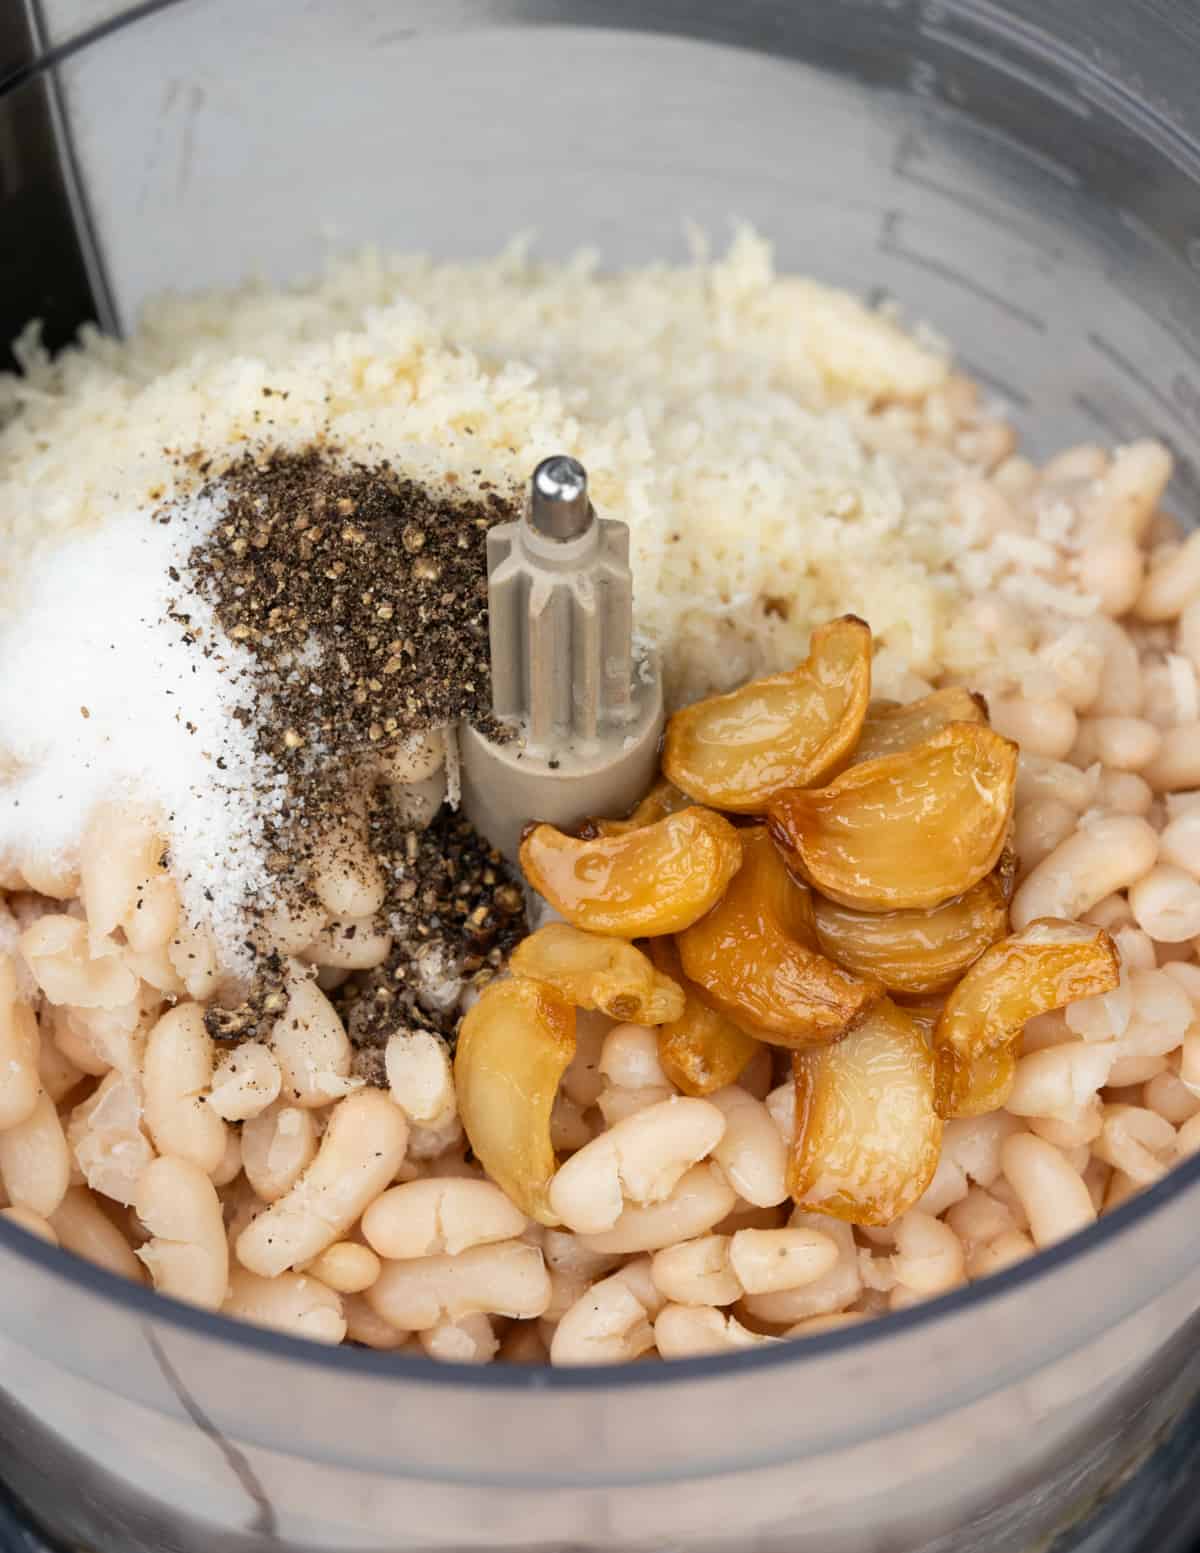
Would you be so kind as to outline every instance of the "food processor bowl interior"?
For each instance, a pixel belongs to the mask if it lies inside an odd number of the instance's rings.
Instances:
[[[589,246],[605,268],[721,250],[739,222],[771,239],[778,269],[811,274],[895,307],[953,340],[963,367],[1009,410],[1033,456],[1073,443],[1161,436],[1177,458],[1173,508],[1190,525],[1200,510],[1200,103],[1194,91],[1200,24],[1186,2],[1097,7],[1080,0],[832,0],[822,5],[620,0],[189,0],[125,7],[41,0],[2,43],[0,108],[20,130],[9,147],[12,188],[28,189],[53,146],[59,178],[42,216],[69,225],[73,268],[24,263],[5,334],[41,312],[59,344],[85,304],[109,330],[128,329],[156,293],[295,279],[364,244],[455,258],[490,255],[524,231],[535,254],[561,258]],[[1200,1284],[1200,1253],[1190,1233],[1200,1199],[1200,1161],[1192,1161],[1076,1239],[985,1283],[880,1322],[753,1354],[618,1371],[450,1370],[405,1356],[322,1349],[167,1303],[0,1225],[0,1428],[11,1484],[44,1525],[107,1553],[176,1549],[723,1546],[853,1553],[1022,1548],[1082,1522],[1200,1389],[1192,1319]]]

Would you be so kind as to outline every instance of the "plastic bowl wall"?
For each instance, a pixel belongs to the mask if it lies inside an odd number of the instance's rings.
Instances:
[[[965,366],[1011,407],[1031,448],[1160,434],[1177,453],[1176,510],[1193,521],[1200,409],[1200,24],[1188,0],[1018,0],[564,3],[541,0],[204,0],[135,8],[121,25],[76,0],[42,16],[44,60],[17,68],[0,100],[12,123],[47,98],[74,150],[72,195],[89,231],[83,254],[105,322],[120,328],[155,291],[226,284],[255,271],[284,280],[364,241],[454,256],[492,252],[525,227],[549,256],[592,244],[608,264],[683,255],[685,220],[722,240],[737,217],[773,238],[778,262],[899,303],[955,340]],[[459,1371],[362,1351],[331,1352],[226,1324],[116,1283],[0,1223],[0,1472],[52,1532],[102,1553],[341,1553],[409,1549],[777,1549],[795,1553],[971,1553],[1076,1545],[1093,1507],[1132,1470],[1200,1389],[1194,1313],[1200,1291],[1200,1162],[1191,1163],[1078,1239],[985,1284],[873,1325],[743,1357],[609,1372]],[[34,240],[10,226],[3,239],[13,253]],[[46,280],[45,311],[62,304]]]

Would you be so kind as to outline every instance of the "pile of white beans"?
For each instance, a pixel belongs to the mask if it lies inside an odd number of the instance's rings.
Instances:
[[[558,1228],[532,1224],[472,1160],[458,1120],[449,1052],[434,1036],[398,1031],[386,1046],[386,1091],[354,1077],[352,1044],[327,993],[352,971],[381,963],[391,946],[377,919],[385,884],[354,815],[316,870],[312,908],[277,911],[268,932],[288,963],[284,1008],[268,1039],[214,1045],[202,1016],[220,981],[209,935],[184,920],[152,816],[125,803],[106,806],[83,835],[78,869],[25,857],[2,873],[0,976],[0,1166],[5,1218],[114,1272],[206,1308],[318,1341],[414,1351],[452,1362],[599,1363],[716,1353],[777,1342],[922,1301],[1017,1262],[1089,1223],[1200,1147],[1200,534],[1186,538],[1159,509],[1170,460],[1156,444],[1070,450],[1039,472],[996,434],[980,450],[980,474],[953,492],[954,510],[1020,542],[1045,546],[1046,514],[1059,537],[1044,574],[1099,601],[1066,623],[990,592],[974,609],[997,651],[983,682],[995,726],[1022,744],[1014,843],[1021,871],[1011,913],[1018,929],[1037,916],[1084,917],[1114,934],[1124,968],[1119,990],[1030,1022],[1006,1110],[947,1125],[939,1170],[919,1205],[887,1228],[862,1229],[790,1208],[784,1180],[794,1109],[785,1067],[764,1048],[737,1084],[702,1100],[678,1095],[659,1066],[654,1031],[580,1014],[577,1051],[554,1107],[553,1136],[562,1161],[549,1193]],[[436,782],[436,760],[413,755],[399,779]]]

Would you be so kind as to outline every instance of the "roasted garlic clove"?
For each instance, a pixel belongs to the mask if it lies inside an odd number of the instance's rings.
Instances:
[[[702,701],[675,713],[668,722],[662,764],[667,779],[699,801],[730,812],[763,813],[772,795],[785,789],[822,782],[847,761],[857,740],[867,708],[870,686],[871,634],[864,622],[850,615],[815,629],[808,658],[793,670],[751,682],[740,689]]]
[[[864,1225],[884,1225],[906,1212],[923,1195],[938,1165],[943,1123],[936,1112],[934,1057],[912,1016],[885,997],[873,1003],[842,1039],[820,1048],[792,1054],[796,1096],[796,1130],[789,1165],[788,1187],[798,1207]]]
[[[994,872],[964,894],[931,909],[878,913],[863,913],[817,896],[813,900],[815,923],[820,947],[830,958],[857,974],[876,977],[888,991],[916,997],[941,991],[958,979],[985,949],[1003,937],[1008,927],[1007,904]]]
[[[1016,1071],[1016,1041],[966,1056],[949,1046],[935,1047],[936,1087],[936,1105],[939,1115],[946,1119],[965,1119],[986,1114],[1004,1107],[1012,1090]]]
[[[1113,991],[1119,984],[1119,958],[1111,937],[1100,927],[1053,918],[1041,918],[985,951],[950,994],[935,1029],[935,1043],[967,1057],[1013,1042],[1029,1019],[1078,999]]]
[[[493,1180],[530,1216],[549,1226],[558,1222],[549,1206],[547,1188],[558,1166],[550,1137],[551,1110],[563,1074],[575,1053],[575,1010],[561,994],[546,983],[518,978],[490,982],[463,1020],[458,1037],[454,1069],[459,1115],[472,1149]]]
[[[513,953],[509,968],[517,975],[550,984],[576,1007],[603,1012],[618,1022],[658,1026],[682,1018],[686,1000],[681,986],[657,970],[645,954],[625,940],[589,934],[566,923],[550,923],[523,940]]]
[[[996,866],[1004,848],[1012,812],[1018,747],[987,728],[976,724],[953,723],[913,749],[851,767],[824,789],[788,791],[772,801],[769,812],[770,831],[797,873],[830,899],[862,911],[873,912],[931,908],[968,891]]]
[[[795,1048],[836,1038],[882,989],[878,981],[845,971],[819,952],[809,893],[792,879],[764,827],[752,827],[742,832],[745,861],[717,908],[677,938],[684,974],[696,984],[704,1001],[745,1030],[773,1044]]]
[[[697,990],[684,975],[676,943],[672,938],[658,938],[648,942],[647,950],[657,970],[683,989],[684,1003],[682,1015],[662,1025],[658,1032],[658,1059],[664,1071],[673,1084],[687,1095],[703,1097],[735,1082],[760,1046],[760,1042],[702,1001]]]
[[[587,820],[579,833],[588,837],[623,835],[654,823],[691,805],[693,801],[664,777],[660,777],[628,817],[624,821],[599,818]]]
[[[868,708],[861,735],[853,757],[854,764],[902,752],[921,743],[951,723],[960,722],[986,725],[988,721],[986,704],[982,697],[961,687],[948,687],[906,704],[890,702],[872,702]]]
[[[702,917],[720,898],[742,862],[740,833],[723,817],[702,807],[691,807],[621,836],[582,839],[568,836],[547,824],[536,824],[527,833],[520,847],[520,862],[528,882],[571,924],[587,931],[628,939],[677,933]]]

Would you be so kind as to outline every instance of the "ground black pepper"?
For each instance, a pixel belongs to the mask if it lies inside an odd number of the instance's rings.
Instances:
[[[187,583],[209,602],[224,633],[250,653],[248,702],[236,711],[285,785],[285,800],[264,817],[266,859],[273,876],[272,898],[247,901],[250,921],[264,917],[283,896],[296,906],[311,898],[308,863],[323,834],[345,816],[352,794],[371,793],[371,845],[390,883],[380,923],[393,934],[393,950],[385,966],[351,976],[335,994],[365,1067],[379,1067],[385,1038],[395,1028],[421,1028],[452,1035],[456,1016],[428,990],[433,955],[447,985],[491,975],[525,930],[522,893],[500,860],[459,816],[445,811],[423,832],[408,830],[388,799],[381,772],[389,749],[422,732],[466,719],[495,736],[488,654],[486,536],[491,525],[515,517],[514,497],[489,488],[469,495],[448,484],[437,488],[407,477],[385,461],[369,466],[340,457],[332,447],[314,446],[303,451],[250,451],[210,478],[202,493],[223,504],[224,517],[189,557]],[[248,946],[257,955],[255,983],[239,1008],[209,1010],[209,1032],[226,1041],[265,1035],[285,1002],[283,961],[252,933]],[[173,615],[186,636],[207,651],[185,607]]]
[[[405,830],[381,794],[373,807],[370,826],[372,853],[385,861],[390,883],[383,914],[394,936],[392,952],[382,966],[353,975],[332,995],[357,1050],[356,1071],[373,1082],[382,1074],[382,1048],[395,1029],[425,1030],[441,1035],[453,1045],[459,1014],[459,998],[468,985],[480,986],[497,973],[527,930],[524,893],[498,852],[491,848],[461,815],[444,808],[424,831]]]

